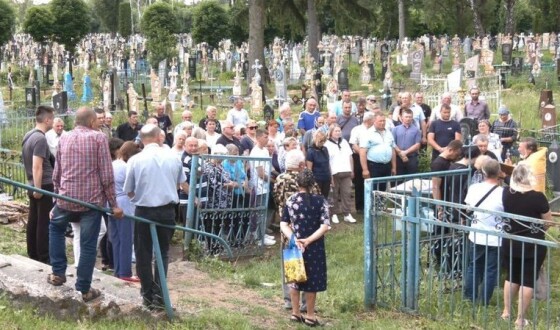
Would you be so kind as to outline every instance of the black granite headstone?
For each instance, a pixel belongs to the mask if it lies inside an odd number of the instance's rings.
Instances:
[[[67,93],[68,92],[64,91],[62,92],[57,94],[53,96],[53,104],[55,111],[59,114],[63,114],[67,112],[68,108],[68,98]]]
[[[196,57],[191,56],[189,59],[188,65],[189,73],[191,79],[196,79]]]
[[[502,44],[502,61],[508,64],[511,64],[512,54],[512,44],[508,43],[504,44]]]
[[[29,87],[25,88],[25,94],[26,108],[31,109],[36,107],[38,103],[37,100],[36,91],[35,87]]]
[[[519,75],[522,73],[523,69],[523,61],[524,61],[522,57],[514,57],[512,63],[511,69],[512,75]]]
[[[248,80],[249,78],[249,64],[248,60],[245,60],[242,65],[243,78],[244,80]]]
[[[560,83],[560,58],[557,58],[556,61],[556,68],[557,78]]]
[[[264,120],[267,122],[274,119],[274,111],[272,107],[270,105],[266,104],[263,109]]]
[[[322,97],[323,92],[322,83],[322,75],[321,70],[317,70],[315,74],[314,73],[315,89],[316,94],[319,99],[319,101]]]
[[[349,88],[349,82],[348,73],[348,69],[344,68],[338,72],[338,82],[339,90],[348,90]]]
[[[375,66],[374,63],[368,63],[368,65],[370,72],[370,82],[374,81],[376,78]]]

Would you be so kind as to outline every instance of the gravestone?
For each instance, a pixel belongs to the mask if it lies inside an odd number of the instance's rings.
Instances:
[[[557,78],[560,83],[560,58],[556,58],[556,68]]]
[[[266,104],[263,109],[263,116],[265,121],[267,122],[274,119],[274,109],[268,104]]]
[[[196,59],[195,57],[190,57],[188,61],[188,66],[189,74],[191,78],[196,80]]]
[[[557,36],[556,33],[552,32],[550,35],[549,45],[548,50],[549,48],[549,53],[555,55],[556,51]]]
[[[57,114],[63,114],[67,112],[68,110],[68,99],[67,92],[63,91],[59,93],[54,95],[52,99],[53,105],[54,108]]]
[[[317,70],[315,74],[314,75],[314,80],[315,94],[317,98],[317,101],[321,100],[323,94],[322,79],[322,74],[321,70]]]
[[[299,59],[298,53],[295,47],[292,49],[291,56],[292,54],[290,65],[290,80],[296,81],[300,79],[302,72],[300,64]]]
[[[512,75],[519,75],[522,73],[523,69],[523,65],[524,59],[521,57],[514,57],[512,63],[511,72],[512,70]]]
[[[480,56],[476,55],[466,60],[464,65],[465,75],[466,80],[467,78],[467,83],[468,85],[474,82],[478,72],[478,59],[479,57]]]
[[[376,80],[375,64],[373,62],[368,64],[370,72],[371,80],[372,81]]]
[[[472,39],[468,36],[464,39],[463,44],[463,51],[465,58],[469,58],[471,57],[472,49]]]
[[[550,42],[550,33],[543,33],[542,38],[542,44],[540,48],[542,49],[546,49],[549,48]]]
[[[412,53],[412,70],[410,76],[411,79],[417,82],[419,82],[421,77],[423,64],[423,54],[422,50],[417,50]]]
[[[390,49],[389,45],[385,42],[381,45],[380,49],[381,55],[382,70],[381,79],[385,79],[384,78],[388,69],[389,61]],[[340,79],[339,81],[339,86],[340,84]]]
[[[339,90],[349,90],[349,84],[348,69],[344,68],[340,70],[338,74],[338,84]]]
[[[36,89],[33,87],[26,87],[25,90],[25,94],[26,108],[29,109],[34,109],[37,105],[38,103]]]
[[[275,85],[276,97],[277,99],[281,99],[283,101],[287,99],[287,88],[285,70],[284,65],[281,61],[280,64],[276,67],[274,75]]]
[[[512,56],[512,44],[510,43],[506,43],[502,44],[502,61],[508,64],[511,64]]]

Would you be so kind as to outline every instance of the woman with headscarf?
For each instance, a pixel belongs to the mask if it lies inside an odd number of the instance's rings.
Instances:
[[[547,250],[545,246],[504,238],[502,242],[502,265],[508,272],[504,285],[504,308],[502,314],[502,319],[509,319],[510,315],[512,298],[518,296],[518,309],[515,323],[518,328],[529,325],[525,315],[530,305],[536,281],[539,275],[539,270],[544,262]],[[532,184],[535,179],[529,167],[525,164],[520,164],[513,170],[509,188],[504,189],[502,197],[504,212],[548,221],[552,220],[548,200],[542,192],[535,191]],[[505,220],[503,225],[504,231],[510,234],[531,238],[543,240],[549,223],[540,224],[535,222],[512,220]]]
[[[291,284],[290,292],[292,307],[291,321],[304,323],[309,326],[318,326],[319,323],[315,314],[315,305],[317,292],[325,291],[327,287],[327,273],[324,235],[328,230],[329,224],[328,203],[323,196],[311,193],[315,180],[312,171],[307,168],[298,174],[296,179],[299,191],[288,198],[282,212],[281,229],[283,234],[289,238],[294,237],[296,246],[302,251],[308,281],[304,282]],[[300,310],[300,291],[304,291],[307,303],[307,310],[306,317],[302,316]]]

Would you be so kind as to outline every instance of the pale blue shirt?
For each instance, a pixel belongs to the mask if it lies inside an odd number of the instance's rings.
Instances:
[[[342,100],[335,102],[332,111],[335,112],[337,117],[341,115],[342,115],[343,111],[342,106]],[[351,101],[352,107],[351,113],[354,114],[357,112],[357,107],[355,103]]]
[[[137,206],[150,207],[157,207],[179,202],[177,191],[178,185],[186,181],[186,177],[181,162],[171,150],[165,149],[154,143],[145,146],[142,152],[130,158],[127,164],[126,178],[124,184],[124,192],[128,193],[133,192],[135,194],[131,201]]]
[[[367,134],[360,135],[364,138],[359,141],[360,148],[367,148],[367,160],[373,162],[386,164],[391,162],[392,157],[393,149],[395,145],[394,139],[391,131],[387,130],[380,131],[376,130],[374,126],[373,126],[367,130]]]

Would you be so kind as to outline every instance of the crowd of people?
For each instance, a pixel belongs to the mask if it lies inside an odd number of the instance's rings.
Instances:
[[[405,92],[399,93],[397,103],[386,113],[381,110],[374,95],[351,100],[351,91],[343,91],[341,100],[322,113],[316,99],[307,99],[295,122],[289,103],[280,104],[277,119],[259,122],[249,116],[242,98],[237,98],[223,121],[218,120],[218,108],[208,105],[204,117],[195,125],[191,110],[183,110],[180,123],[174,125],[163,104],[156,106],[154,114],[141,125],[138,113],[130,111],[125,122],[113,129],[111,114],[99,109],[80,108],[77,112],[74,130],[64,131],[64,121],[55,117],[52,107],[39,106],[36,113],[36,127],[25,136],[23,143],[23,159],[30,185],[113,210],[110,215],[75,204],[30,192],[30,209],[27,236],[28,253],[31,258],[53,265],[47,282],[61,286],[66,280],[65,236],[69,225],[73,233],[74,256],[78,278],[76,289],[82,293],[84,301],[95,300],[102,293],[90,286],[97,250],[101,250],[103,270],[112,269],[117,278],[140,283],[144,305],[151,309],[163,307],[157,269],[152,269],[152,245],[149,226],[135,222],[122,215],[137,215],[166,225],[185,224],[189,199],[194,197],[200,229],[217,235],[224,234],[232,246],[244,245],[248,240],[269,246],[277,244],[273,229],[279,229],[286,238],[295,235],[297,246],[304,250],[307,271],[314,283],[284,285],[285,307],[292,309],[292,321],[318,325],[314,312],[316,292],[326,290],[326,268],[323,235],[341,220],[354,225],[357,221],[353,216],[364,208],[364,179],[419,173],[419,154],[429,146],[432,151],[431,170],[435,172],[472,167],[474,172],[472,186],[467,177],[434,177],[432,181],[433,198],[520,214],[525,211],[516,208],[515,198],[530,196],[536,200],[533,215],[545,217],[549,213],[542,202],[544,188],[539,185],[530,190],[519,189],[521,176],[514,171],[509,189],[496,188],[499,177],[499,162],[509,162],[518,134],[516,124],[505,106],[498,110],[498,118],[491,124],[489,107],[479,98],[480,90],[472,87],[469,100],[463,109],[451,103],[451,95],[443,93],[440,105],[432,109],[424,103],[422,94]],[[483,301],[488,301],[496,284],[497,252],[506,242],[479,236],[468,237],[476,254],[466,273],[465,295],[478,300],[477,287],[484,281]],[[535,140],[522,139],[518,150],[526,165],[516,167],[516,171],[526,170],[542,181],[545,175]],[[268,208],[269,212],[261,223],[252,215],[232,212],[228,217],[218,217],[204,210],[259,208]],[[478,121],[478,134],[472,137],[470,148],[464,149],[459,121],[465,117]],[[158,239],[167,272],[169,244],[174,230],[158,226]],[[533,285],[511,275],[505,286],[512,291]],[[492,229],[495,218],[487,217],[475,226]],[[207,240],[207,249],[214,253],[220,252],[215,242]],[[199,181],[190,183],[191,169],[196,169]],[[509,270],[517,275],[527,270],[520,266]],[[211,155],[193,165],[197,155]],[[374,189],[384,191],[388,187],[380,182]],[[536,264],[543,262],[542,253],[539,249]],[[486,268],[484,277],[473,269]],[[476,200],[486,192],[492,197]],[[457,222],[459,217],[450,213],[449,218]],[[437,212],[440,218],[447,212],[442,209]],[[131,268],[135,258],[136,276]],[[504,317],[510,314],[506,307]]]

